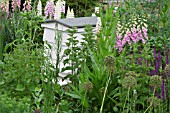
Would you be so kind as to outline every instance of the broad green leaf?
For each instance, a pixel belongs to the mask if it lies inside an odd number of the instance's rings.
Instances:
[[[15,90],[20,91],[24,91],[25,87],[21,84],[18,84]]]
[[[88,99],[87,101],[86,96],[83,96],[81,100],[81,104],[86,108],[88,108]]]
[[[65,94],[71,96],[73,98],[81,99],[81,97],[79,95],[71,93],[66,92]]]

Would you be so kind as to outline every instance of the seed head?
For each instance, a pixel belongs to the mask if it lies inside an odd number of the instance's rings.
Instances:
[[[124,78],[122,84],[123,87],[126,88],[132,88],[132,89],[136,86],[137,82],[136,78],[132,76],[128,76]]]
[[[111,56],[106,56],[104,60],[104,64],[107,70],[109,71],[113,71],[114,69],[115,62],[115,58]]]
[[[131,71],[130,70],[127,74],[126,72],[126,76],[131,76],[136,77],[137,74],[135,72]]]
[[[149,97],[148,100],[149,103],[152,104],[153,107],[158,107],[156,106],[160,105],[161,101],[162,100],[156,97]]]
[[[170,64],[169,64],[167,65],[166,66],[164,72],[165,72],[165,76],[170,77]]]
[[[150,83],[149,81],[150,86],[154,87],[156,89],[161,86],[162,82],[162,77],[157,75],[154,75],[150,77]]]
[[[88,81],[83,84],[83,88],[88,91],[92,90],[93,86],[93,84],[89,81]]]
[[[103,87],[99,89],[99,91],[102,95],[104,93],[105,87]]]

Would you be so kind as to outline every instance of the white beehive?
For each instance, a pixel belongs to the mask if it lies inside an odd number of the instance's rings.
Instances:
[[[80,18],[70,18],[55,20],[48,20],[43,23],[41,23],[41,25],[44,29],[44,32],[43,41],[47,41],[52,47],[52,49],[47,49],[46,51],[46,55],[51,55],[52,59],[51,63],[52,62],[55,65],[57,57],[56,56],[56,52],[55,48],[56,44],[55,38],[57,34],[57,31],[61,31],[62,33],[62,39],[61,46],[62,50],[61,51],[60,56],[63,56],[63,53],[66,48],[67,50],[66,42],[68,42],[69,34],[67,31],[67,29],[73,29],[71,28],[76,27],[77,29],[77,33],[76,31],[75,35],[79,41],[79,42],[83,42],[82,41],[83,36],[81,35],[85,33],[84,28],[86,25],[90,25],[94,28],[93,32],[95,33],[95,27],[97,22],[97,17],[82,17]],[[65,76],[70,73],[72,72],[70,71],[65,71],[61,73],[60,72],[60,76]],[[64,66],[62,60],[59,65],[60,66],[59,68],[61,69],[66,66]],[[78,44],[79,47],[82,45]]]

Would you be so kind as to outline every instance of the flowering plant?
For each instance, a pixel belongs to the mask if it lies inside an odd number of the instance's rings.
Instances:
[[[120,53],[123,49],[123,48],[126,44],[127,42],[130,46],[133,43],[138,43],[136,42],[142,41],[143,44],[145,44],[148,39],[147,31],[147,27],[146,20],[142,18],[139,17],[141,16],[137,16],[136,18],[135,14],[132,18],[133,19],[129,19],[129,22],[123,22],[120,20],[118,21],[117,26],[117,34],[116,32],[117,36],[116,47]]]
[[[55,7],[54,2],[55,1],[51,0],[46,2],[45,11],[44,13],[46,18],[49,16],[50,18],[54,17]]]
[[[20,11],[21,5],[21,0],[12,0],[12,11],[14,11],[18,8]]]
[[[0,19],[3,15],[4,17],[5,12],[8,16],[9,13],[9,11],[8,4],[6,3],[1,3],[0,1]],[[1,16],[1,14],[2,14],[2,15]]]
[[[25,10],[29,12],[30,12],[31,8],[31,0],[26,0],[24,4],[22,5],[24,6],[23,10]]]

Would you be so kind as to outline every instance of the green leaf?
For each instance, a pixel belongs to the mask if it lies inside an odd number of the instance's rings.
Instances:
[[[119,111],[118,107],[114,106],[116,107],[113,107],[114,112],[118,112]]]
[[[109,96],[107,96],[113,103],[117,104],[118,102]]]
[[[0,85],[3,85],[5,82],[4,81],[0,81]]]
[[[21,84],[18,84],[15,90],[20,91],[24,91],[25,87]]]
[[[81,104],[86,108],[88,108],[88,101],[84,95],[81,100]]]
[[[64,94],[71,96],[73,98],[81,99],[82,98],[78,95],[73,93],[69,93],[67,92]]]

